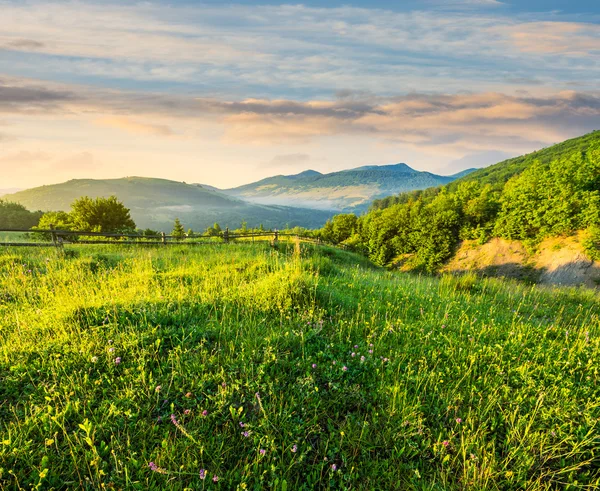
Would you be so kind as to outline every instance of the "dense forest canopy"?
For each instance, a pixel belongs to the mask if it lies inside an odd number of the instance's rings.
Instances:
[[[39,211],[36,212],[32,212],[26,209],[23,205],[6,201],[0,199],[0,228],[5,229],[28,229],[38,224],[39,220],[43,213]]]
[[[414,268],[433,271],[449,258],[462,239],[477,239],[484,242],[493,236],[536,242],[547,236],[565,234],[584,228],[594,232],[600,224],[600,131],[524,156],[512,159],[478,171],[445,186],[402,194],[374,202],[369,213],[352,221],[347,215],[337,215],[320,232],[324,239],[348,244],[368,255],[376,263],[384,265],[401,256],[406,256]]]

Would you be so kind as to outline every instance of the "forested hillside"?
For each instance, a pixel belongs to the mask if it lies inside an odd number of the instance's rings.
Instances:
[[[536,243],[548,236],[570,233],[577,230],[589,229],[591,249],[596,247],[600,220],[600,130],[528,155],[509,160],[475,172],[448,185],[399,195],[375,202],[370,212],[359,219],[339,214],[320,231],[326,239],[347,243],[367,254],[376,263],[383,265],[402,255],[412,268],[433,271],[450,257],[461,239],[477,239],[482,243],[494,236]]]

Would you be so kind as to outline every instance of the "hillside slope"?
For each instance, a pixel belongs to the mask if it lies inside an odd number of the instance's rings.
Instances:
[[[405,164],[379,166],[365,166],[353,169],[325,174],[310,170],[295,175],[270,177],[257,182],[222,191],[229,195],[242,198],[249,201],[266,204],[286,204],[321,209],[355,211],[359,212],[365,210],[373,199],[412,190],[423,189],[451,182],[459,176],[441,176],[425,172],[416,171]],[[470,171],[462,171],[461,176]]]
[[[490,238],[497,237],[536,244],[548,237],[567,235],[580,230],[600,228],[600,130],[528,155],[505,161],[486,169],[479,170],[448,185],[394,196],[375,202],[371,212],[359,219],[352,231],[343,223],[352,223],[343,216],[334,217],[332,229],[337,231],[337,237],[365,253],[378,264],[385,265],[399,258],[412,268],[435,271],[452,256],[461,241],[471,239],[484,243]],[[600,232],[593,232],[596,237]]]
[[[72,202],[81,196],[104,197],[115,195],[131,210],[131,214],[138,227],[170,230],[175,217],[179,217],[186,227],[202,230],[217,221],[223,227],[238,227],[243,220],[247,221],[249,226],[257,226],[262,223],[266,228],[282,228],[287,225],[294,226],[317,227],[322,225],[330,215],[326,212],[279,206],[267,206],[251,204],[231,196],[200,186],[162,179],[134,177],[101,180],[85,179],[73,180],[60,184],[37,187],[3,197],[8,201],[19,203],[32,210],[55,211],[68,210]]]

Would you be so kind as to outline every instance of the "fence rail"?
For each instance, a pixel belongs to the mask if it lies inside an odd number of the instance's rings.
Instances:
[[[277,230],[261,232],[243,233],[232,233],[227,229],[217,236],[194,236],[188,237],[187,234],[183,237],[164,234],[154,235],[146,235],[122,233],[109,233],[85,231],[60,230],[52,227],[46,230],[18,229],[0,229],[0,233],[12,233],[35,234],[39,237],[46,238],[45,242],[0,242],[0,247],[53,247],[62,248],[66,244],[71,244],[148,245],[204,245],[237,241],[244,243],[245,241],[238,239],[249,239],[253,242],[258,239],[270,240],[272,244],[277,244],[280,238],[296,238],[302,241],[318,244],[328,244],[319,238],[286,232],[282,233]],[[81,238],[94,237],[119,240],[88,240]],[[47,242],[47,238],[51,238],[51,242]],[[342,244],[337,247],[346,248]],[[205,240],[212,238],[216,241]]]

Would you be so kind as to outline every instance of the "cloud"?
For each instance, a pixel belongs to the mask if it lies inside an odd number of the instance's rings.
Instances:
[[[577,121],[580,128],[593,130],[600,116],[600,95],[571,92],[563,92],[548,97],[512,96],[496,93],[456,95],[434,95],[414,94],[387,100],[379,98],[364,102],[350,101],[347,107],[345,100],[335,102],[313,101],[296,106],[287,104],[288,112],[281,112],[282,101],[254,103],[250,106],[238,105],[244,112],[224,118],[228,141],[262,144],[296,141],[300,142],[332,135],[371,135],[372,137],[424,147],[461,145],[475,150],[506,148],[512,145],[553,141],[568,133],[566,124],[560,132],[559,119]]]
[[[268,162],[261,165],[262,168],[275,168],[292,167],[296,167],[301,165],[305,165],[311,160],[310,155],[303,153],[295,153],[293,154],[289,154],[277,155],[272,159]]]
[[[440,7],[448,9],[477,9],[489,7],[498,7],[505,6],[505,3],[498,0],[426,0],[426,3],[434,5],[438,5]]]
[[[4,44],[4,47],[10,49],[22,50],[26,51],[35,50],[39,49],[44,48],[45,44],[38,41],[33,40],[29,39],[16,39],[8,42]]]
[[[29,166],[34,163],[46,161],[50,160],[52,157],[48,153],[39,151],[19,151],[0,156],[0,166],[12,166],[17,165],[22,168],[24,166]]]
[[[146,123],[139,122],[126,117],[118,116],[102,117],[96,121],[97,124],[110,127],[116,128],[130,133],[142,135],[167,136],[170,136],[174,134],[173,130],[166,125]]]
[[[584,57],[600,55],[600,25],[569,22],[531,22],[502,29],[508,33],[515,46],[523,53],[534,53],[558,56]]]
[[[52,163],[51,167],[53,171],[57,172],[66,173],[70,175],[80,173],[84,174],[100,167],[99,161],[97,162],[92,153],[85,151],[83,152],[77,153],[61,159]]]
[[[32,84],[19,84],[13,85],[13,79],[9,79],[4,82],[0,77],[0,112],[15,113],[13,112],[32,113],[41,111],[45,111],[60,107],[64,110],[65,103],[74,99],[74,95],[66,91],[56,89],[52,89]]]
[[[400,96],[376,96],[361,92],[333,100],[246,99],[240,101],[167,94],[147,94],[73,86],[42,86],[40,82],[13,79],[10,86],[0,84],[0,110],[7,114],[46,114],[49,103],[53,114],[115,128],[132,133],[154,137],[168,137],[174,134],[207,126],[220,128],[223,142],[238,145],[257,145],[266,146],[300,144],[329,137],[346,136],[359,136],[390,144],[402,144],[435,152],[449,151],[459,156],[480,151],[526,149],[556,142],[578,133],[598,129],[600,114],[600,92],[564,91],[535,96],[528,93],[512,95],[495,92],[459,94],[430,94],[416,93]]]
[[[0,142],[9,142],[17,140],[17,138],[13,135],[5,133],[0,132]]]
[[[158,2],[68,2],[3,2],[0,23],[0,46],[33,53],[0,53],[0,63],[19,73],[35,73],[45,78],[84,77],[103,83],[108,79],[118,85],[133,81],[176,83],[233,98],[251,93],[286,96],[321,97],[344,88],[381,93],[408,92],[412,90],[460,92],[467,84],[472,90],[490,91],[513,85],[510,80],[532,79],[540,74],[549,85],[570,81],[574,71],[592,87],[600,75],[600,66],[583,59],[597,55],[600,26],[592,23],[560,21],[560,15],[552,16],[553,21],[528,17],[508,16],[503,9],[490,9],[484,7],[501,7],[503,3],[495,0],[436,0],[427,4],[431,9],[400,12],[352,7],[318,8],[299,5],[230,6],[193,3],[165,5]]]

